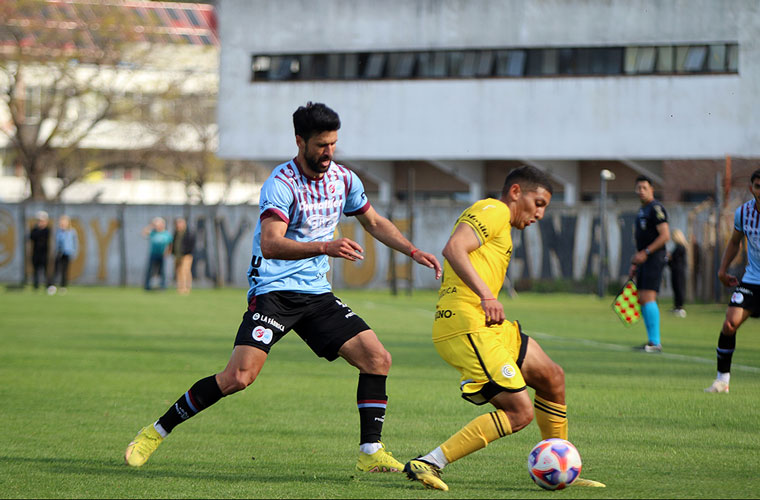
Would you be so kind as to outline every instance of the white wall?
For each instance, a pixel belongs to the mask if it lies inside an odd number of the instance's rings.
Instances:
[[[295,108],[309,100],[325,102],[339,112],[344,125],[340,135],[338,156],[347,159],[415,159],[554,158],[558,159],[633,158],[719,158],[725,155],[760,156],[760,3],[753,0],[441,0],[315,0],[276,2],[264,0],[225,0],[220,3],[221,57],[219,115],[221,156],[262,160],[284,160],[296,154],[291,117]],[[520,79],[250,83],[253,53],[379,50],[439,48],[586,46],[653,44],[690,44],[712,42],[739,43],[739,75],[525,78]]]

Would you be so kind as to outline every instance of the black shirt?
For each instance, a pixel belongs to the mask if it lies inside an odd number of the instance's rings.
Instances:
[[[35,226],[30,233],[30,239],[32,243],[32,258],[36,261],[42,259],[46,259],[48,255],[48,248],[50,231],[48,227],[42,228]]]
[[[659,235],[657,228],[659,224],[667,222],[667,214],[662,204],[658,200],[653,200],[649,203],[641,207],[638,212],[637,216],[635,236],[637,251],[641,251],[653,242]],[[665,251],[663,247],[657,251]]]

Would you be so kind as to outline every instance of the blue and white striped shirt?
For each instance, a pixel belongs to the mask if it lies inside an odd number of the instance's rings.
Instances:
[[[249,302],[254,296],[274,291],[294,291],[313,294],[329,292],[332,288],[326,277],[329,267],[329,261],[326,255],[297,260],[264,259],[261,250],[261,220],[274,215],[287,223],[286,237],[300,242],[331,241],[341,215],[357,215],[366,212],[370,207],[362,182],[355,173],[343,166],[333,162],[320,180],[308,177],[294,159],[274,168],[273,172],[263,184],[260,197],[260,217],[254,232],[251,263],[248,270],[249,289],[248,294]]]
[[[744,283],[760,285],[760,212],[758,212],[755,198],[738,207],[735,213],[734,222],[734,226],[735,230],[741,232],[746,236],[747,242],[747,264],[742,280]]]

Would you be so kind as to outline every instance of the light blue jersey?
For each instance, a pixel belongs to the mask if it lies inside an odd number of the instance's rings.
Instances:
[[[746,236],[747,244],[747,264],[744,274],[742,278],[742,282],[750,284],[760,285],[760,213],[757,209],[755,200],[753,199],[737,208],[734,219],[734,226],[735,230],[741,232]]]
[[[365,213],[370,207],[362,182],[355,173],[343,166],[332,162],[321,179],[314,179],[306,175],[294,159],[276,167],[263,185],[260,196],[260,217],[254,233],[251,263],[248,272],[249,285],[248,302],[255,296],[274,291],[292,291],[311,294],[325,293],[332,289],[326,276],[329,269],[328,256],[323,255],[297,260],[264,259],[261,250],[261,221],[268,217],[277,217],[287,223],[286,237],[299,242],[331,241],[342,213],[350,216]]]

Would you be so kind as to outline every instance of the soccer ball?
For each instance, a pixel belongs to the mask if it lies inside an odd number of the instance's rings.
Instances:
[[[582,466],[581,458],[575,446],[567,440],[553,438],[539,442],[531,451],[528,458],[528,469],[530,476],[537,485],[548,490],[557,490],[562,489],[572,484],[580,474]]]

